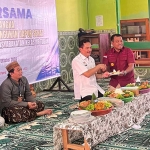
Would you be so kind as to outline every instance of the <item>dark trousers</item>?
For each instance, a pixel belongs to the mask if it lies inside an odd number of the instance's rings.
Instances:
[[[81,96],[81,101],[80,99],[79,103],[83,101],[91,100],[92,99],[92,95],[88,95],[82,98]],[[98,91],[98,97],[103,97],[103,94]]]

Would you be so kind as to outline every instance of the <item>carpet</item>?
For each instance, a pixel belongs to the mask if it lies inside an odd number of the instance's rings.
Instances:
[[[6,126],[2,129],[0,131],[0,150],[53,150],[53,126],[58,123],[65,119],[69,118],[70,113],[74,110],[76,109],[76,104],[78,103],[74,100],[73,96],[73,92],[42,92],[37,94],[37,100],[43,101],[45,105],[46,108],[49,108],[53,109],[54,114],[52,118],[49,118],[49,116],[45,116],[39,117],[35,120],[31,122],[22,123],[16,124],[11,124]],[[109,138],[105,141],[104,142],[99,144],[92,148],[92,150],[149,150],[150,144],[150,115],[147,115],[143,122],[141,124],[142,128],[137,130],[133,129],[130,129],[125,132],[122,133]],[[74,143],[82,144],[83,142],[83,138],[80,139],[73,142]]]

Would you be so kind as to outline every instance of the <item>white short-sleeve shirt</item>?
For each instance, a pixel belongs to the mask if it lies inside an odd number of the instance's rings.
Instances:
[[[95,67],[95,63],[94,59],[90,56],[88,58],[83,55],[81,53],[79,54],[73,59],[72,64],[73,73],[74,81],[74,91],[75,99],[81,99],[81,97],[84,97],[88,95],[92,95],[94,92],[97,97],[98,95],[98,90],[103,94],[106,92],[97,84],[96,77],[97,76],[93,75],[92,76],[88,78],[83,75],[82,74],[90,69],[94,68]]]

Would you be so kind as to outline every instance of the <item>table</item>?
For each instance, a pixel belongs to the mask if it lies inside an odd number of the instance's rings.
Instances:
[[[102,116],[98,116],[93,120],[89,122],[85,123],[71,123],[67,120],[55,125],[53,129],[53,134],[54,150],[61,150],[62,147],[64,147],[64,150],[68,150],[71,145],[74,149],[79,150],[87,150],[101,142],[102,142],[107,139],[107,138],[120,133],[128,129],[134,124],[138,124],[142,122],[145,116],[146,115],[150,113],[150,92],[145,94],[139,95],[140,96],[134,98],[132,102],[126,103],[123,107],[114,109],[111,113]],[[72,141],[80,138],[84,137],[85,146],[70,144]],[[80,146],[82,147],[77,147]]]

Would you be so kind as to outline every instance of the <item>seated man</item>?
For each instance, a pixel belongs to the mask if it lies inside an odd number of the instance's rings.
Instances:
[[[91,44],[89,40],[88,39],[84,39],[79,42],[79,49],[80,53],[73,59],[72,64],[73,73],[74,81],[74,91],[75,99],[81,100],[80,101],[80,102],[88,100],[91,100],[93,92],[96,96],[97,97],[102,97],[105,92],[97,83],[96,79],[105,78],[105,77],[109,77],[109,73],[107,72],[100,74],[96,73],[100,70],[103,72],[106,71],[106,65],[102,64],[99,64],[95,66],[95,62],[93,58],[90,56],[92,51]]]
[[[51,111],[53,110],[49,109],[44,110],[44,104],[41,102],[36,100],[32,95],[30,89],[29,84],[26,78],[27,77],[22,76],[22,69],[18,63],[19,62],[14,61],[6,66],[7,72],[8,70],[8,75],[7,79],[5,79],[1,85],[0,90],[0,111],[6,122],[9,123],[23,122],[30,121],[34,120],[37,116],[48,115],[49,115],[53,112]]]

